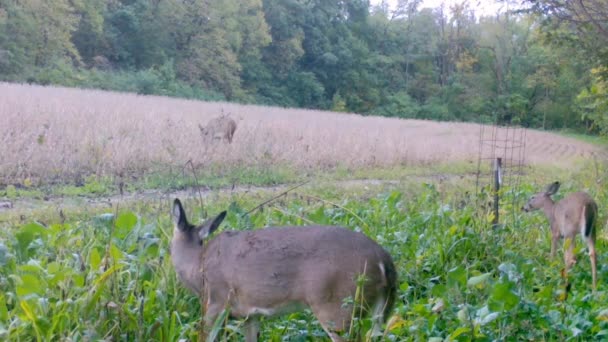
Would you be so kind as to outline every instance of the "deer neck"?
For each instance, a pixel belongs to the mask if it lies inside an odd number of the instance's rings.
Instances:
[[[552,231],[554,229],[555,215],[555,203],[549,196],[544,202],[542,209],[544,213],[548,219],[550,223]]]
[[[175,244],[172,248],[172,258],[175,270],[180,278],[188,288],[198,295],[202,294],[203,290],[202,258],[204,250],[203,246],[195,243],[186,243],[182,244]]]

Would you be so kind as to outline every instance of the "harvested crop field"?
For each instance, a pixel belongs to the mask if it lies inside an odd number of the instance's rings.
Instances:
[[[417,165],[476,160],[478,156],[480,125],[470,123],[451,123],[364,116],[320,111],[205,102],[99,91],[0,83],[0,182],[5,184],[27,178],[41,181],[66,180],[89,174],[103,175],[138,174],[158,167],[183,165],[190,160],[194,165],[259,166],[283,164],[298,168],[326,169],[338,166],[351,167],[382,167],[396,165]],[[562,166],[601,152],[599,147],[575,139],[539,131],[527,130],[525,163]],[[232,143],[202,139],[199,127],[224,112],[236,121],[237,127]]]

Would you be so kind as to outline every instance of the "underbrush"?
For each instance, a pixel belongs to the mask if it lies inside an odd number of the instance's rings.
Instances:
[[[87,197],[114,196],[126,193],[132,193],[155,190],[160,191],[174,191],[197,187],[204,189],[228,188],[238,186],[270,186],[280,184],[292,183],[303,179],[304,173],[295,171],[291,168],[286,166],[266,167],[252,167],[232,168],[223,166],[192,169],[187,165],[181,168],[161,168],[146,173],[121,176],[99,176],[91,175],[78,177],[78,181],[70,181],[62,180],[52,184],[35,185],[28,181],[0,186],[0,199],[13,200],[17,199],[30,198],[42,199],[56,197],[82,196]]]
[[[476,171],[474,163],[464,162],[460,163],[436,164],[431,169],[428,165],[412,166],[397,166],[390,168],[352,168],[340,166],[322,171],[295,168],[288,165],[273,165],[250,167],[230,167],[224,166],[194,167],[189,164],[179,167],[159,167],[146,173],[117,176],[100,176],[90,175],[77,177],[78,181],[59,180],[51,184],[34,184],[28,180],[0,186],[0,199],[12,200],[28,198],[47,199],[54,197],[67,197],[80,196],[85,197],[116,196],[121,194],[155,190],[160,191],[175,191],[192,188],[213,189],[232,188],[243,186],[270,186],[299,183],[311,178],[310,174],[314,173],[315,179],[329,181],[366,180],[397,181],[415,177],[433,179],[472,176]],[[485,169],[481,172],[490,172]]]
[[[385,340],[469,341],[475,340],[600,340],[608,337],[608,305],[605,243],[601,233],[598,243],[598,292],[592,295],[589,259],[579,240],[577,250],[579,263],[569,272],[570,290],[561,275],[562,259],[549,260],[550,230],[542,214],[524,214],[517,208],[543,184],[522,184],[517,190],[505,188],[501,215],[505,226],[491,229],[487,190],[476,196],[464,194],[467,189],[442,187],[435,184],[421,184],[415,192],[398,190],[354,196],[331,190],[293,194],[250,214],[243,215],[260,201],[255,196],[223,197],[201,208],[197,200],[185,204],[195,220],[227,208],[229,212],[222,229],[255,229],[268,225],[301,225],[311,223],[343,226],[363,232],[384,246],[394,258],[399,274],[398,301],[386,330]],[[200,311],[197,299],[178,283],[168,256],[168,242],[172,233],[169,200],[138,204],[97,215],[64,217],[62,222],[45,225],[34,222],[9,224],[0,231],[0,337],[6,340],[154,340],[158,341],[195,340]],[[261,340],[296,341],[327,339],[321,328],[308,312],[263,320]],[[588,190],[603,208],[608,201],[608,191],[593,180],[580,178],[564,183],[561,194],[582,188]],[[227,340],[243,339],[238,330],[242,321],[228,321],[220,335]],[[366,319],[355,322],[360,334],[365,335],[371,323]]]

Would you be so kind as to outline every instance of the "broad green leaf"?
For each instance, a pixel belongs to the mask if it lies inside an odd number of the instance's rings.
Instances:
[[[597,319],[603,321],[608,321],[608,309],[604,309],[600,311],[597,316]]]
[[[4,294],[2,293],[0,293],[0,322],[5,321],[7,321],[9,316],[8,315],[8,310],[6,304],[6,299]]]
[[[597,337],[604,338],[608,337],[608,329],[606,329],[599,331],[596,335]]]
[[[44,292],[44,280],[32,274],[25,274],[20,276],[20,282],[16,288],[16,292],[19,297],[22,297],[33,294],[42,295]]]
[[[450,340],[454,340],[456,339],[463,334],[469,333],[472,330],[468,327],[460,327],[457,329],[449,335]]]
[[[448,285],[453,286],[455,285],[464,286],[467,280],[466,277],[466,271],[462,266],[458,266],[448,271],[447,279],[448,281]]]
[[[64,268],[60,264],[56,262],[52,262],[47,265],[47,271],[48,277],[47,275],[48,286],[51,287],[51,288],[55,286],[60,282],[64,280],[68,273]]]
[[[512,289],[512,283],[508,282],[499,282],[494,285],[491,297],[492,300],[498,303],[502,306],[504,310],[509,310],[516,306],[519,303],[520,299],[516,294],[512,292],[511,287]],[[492,311],[498,311],[497,309]]]
[[[467,282],[467,286],[472,287],[474,287],[484,285],[491,276],[492,272],[487,272],[489,273],[482,274],[478,276],[471,277]]]
[[[56,262],[52,262],[47,265],[47,272],[51,274],[54,274],[60,271],[61,267],[62,266],[58,263]]]
[[[482,326],[487,324],[495,320],[499,317],[500,314],[497,312],[492,312],[482,318],[481,317],[480,323]]]
[[[130,233],[137,223],[138,220],[136,215],[131,212],[126,212],[119,215],[115,222],[116,229],[115,234],[116,237],[122,239],[126,237]]]
[[[431,292],[434,297],[441,297],[445,296],[447,291],[447,287],[443,284],[437,284],[432,288]]]
[[[84,286],[85,282],[85,276],[82,274],[75,274],[72,279],[75,287],[76,287],[80,288]]]
[[[406,325],[407,323],[408,322],[401,317],[397,315],[394,315],[388,320],[387,325],[387,330],[391,331],[395,330],[400,329]]]
[[[21,227],[19,231],[15,235],[17,239],[21,253],[25,254],[30,243],[38,236],[46,234],[47,230],[45,227],[36,222],[32,222]]]
[[[89,255],[89,261],[90,267],[92,271],[96,271],[98,270],[101,263],[101,257],[97,249],[98,248],[92,248],[92,249]]]
[[[457,316],[458,319],[463,323],[467,322],[470,320],[468,310],[466,307],[463,307],[462,309],[458,311]]]
[[[117,247],[112,243],[110,247],[110,254],[114,262],[116,263],[123,259],[124,253]]]

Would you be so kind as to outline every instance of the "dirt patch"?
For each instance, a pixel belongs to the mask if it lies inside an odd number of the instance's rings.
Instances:
[[[175,198],[201,198],[205,200],[218,195],[231,195],[251,193],[260,193],[269,199],[294,187],[293,183],[274,186],[263,187],[251,186],[240,186],[217,189],[199,188],[191,188],[183,190],[171,191],[148,190],[120,195],[97,197],[93,198],[85,197],[48,197],[44,199],[21,198],[3,202],[7,206],[0,206],[0,213],[23,213],[44,208],[70,209],[89,208],[112,208],[119,204],[156,201],[169,201]],[[365,179],[354,179],[337,181],[309,183],[300,186],[294,191],[306,191],[307,188],[329,186],[346,189],[372,187],[391,187],[400,184],[405,180]],[[472,179],[476,176],[472,174],[430,174],[428,175],[416,175],[407,177],[407,182],[441,182],[466,178]]]

